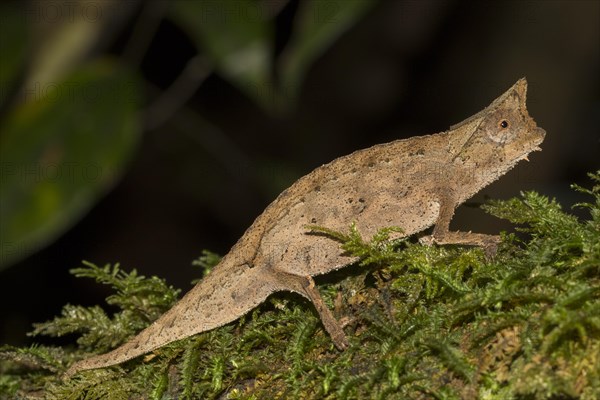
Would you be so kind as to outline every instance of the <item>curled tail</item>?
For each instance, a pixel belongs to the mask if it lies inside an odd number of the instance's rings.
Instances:
[[[90,369],[101,368],[121,363],[139,356],[174,341],[182,339],[201,332],[207,331],[226,324],[237,319],[261,303],[275,290],[266,270],[259,267],[252,268],[240,265],[232,266],[222,265],[228,261],[224,259],[215,269],[193,288],[172,308],[140,333],[121,346],[107,353],[91,357],[75,363],[65,372],[64,377],[67,378],[81,371]]]

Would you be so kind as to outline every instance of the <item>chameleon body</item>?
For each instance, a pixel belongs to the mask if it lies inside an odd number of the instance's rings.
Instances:
[[[493,249],[498,240],[497,236],[465,232],[451,232],[448,227],[456,207],[509,170],[532,151],[538,150],[546,132],[537,126],[526,110],[526,79],[521,79],[485,109],[442,133],[399,140],[358,151],[321,166],[300,179],[276,198],[254,222],[216,267],[172,308],[143,331],[115,350],[77,362],[68,369],[66,377],[85,370],[118,364],[180,339],[221,326],[237,319],[261,303],[271,294],[278,291],[291,291],[301,294],[313,302],[326,329],[339,349],[344,349],[348,343],[342,328],[322,301],[311,277],[338,269],[357,260],[344,254],[337,242],[321,235],[312,235],[306,225],[317,225],[344,231],[353,221],[361,233],[368,237],[387,225],[401,227],[405,237],[435,225],[432,235],[422,238],[424,242],[468,244]]]

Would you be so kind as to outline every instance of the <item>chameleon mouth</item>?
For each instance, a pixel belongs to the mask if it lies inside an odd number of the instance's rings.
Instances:
[[[535,151],[539,151],[543,150],[538,146],[540,145],[536,145],[536,146],[527,152],[523,154],[524,155],[520,158],[522,159],[529,162],[530,161],[528,157],[530,153]]]
[[[543,128],[537,127],[534,132],[538,135],[537,140],[535,140],[534,145],[531,150],[530,150],[523,155],[522,159],[529,161],[528,156],[530,152],[538,151],[542,150],[540,146],[539,146],[543,141],[545,138],[546,132]]]
[[[530,153],[535,151],[539,151],[543,150],[538,146],[540,145],[537,145],[530,150],[523,154],[520,159],[528,162],[530,161],[528,157]],[[541,141],[540,142],[541,144]]]

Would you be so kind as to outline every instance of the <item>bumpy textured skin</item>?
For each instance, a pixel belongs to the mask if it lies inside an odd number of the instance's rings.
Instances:
[[[426,243],[458,243],[481,246],[493,250],[498,236],[461,232],[449,232],[448,227],[456,207],[509,170],[532,151],[537,150],[545,135],[528,114],[525,103],[527,86],[526,79],[521,79],[488,107],[445,132],[377,145],[337,159],[316,169],[296,182],[266,208],[217,266],[170,310],[128,342],[111,352],[77,362],[65,373],[67,377],[84,370],[114,365],[151,351],[168,343],[221,326],[235,320],[261,303],[273,292],[286,290],[299,293],[313,302],[327,331],[339,349],[348,346],[343,330],[322,301],[311,277],[338,269],[356,260],[343,254],[338,243],[324,236],[311,234],[305,226],[317,225],[343,231],[353,222],[366,238],[382,227],[400,226],[405,237],[435,225],[432,236],[421,238]]]

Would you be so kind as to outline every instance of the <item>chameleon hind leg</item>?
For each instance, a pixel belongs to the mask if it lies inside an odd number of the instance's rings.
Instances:
[[[303,276],[291,274],[285,272],[275,271],[275,276],[277,280],[283,287],[283,289],[298,293],[310,300],[314,305],[317,311],[325,329],[332,339],[338,349],[343,350],[347,348],[349,344],[341,325],[336,319],[323,300],[311,276]]]

